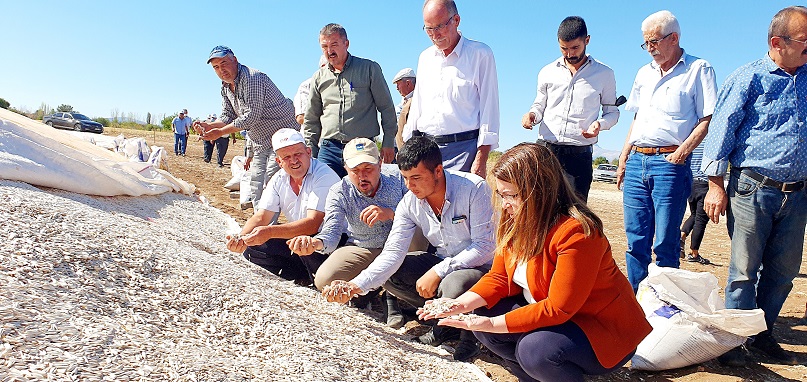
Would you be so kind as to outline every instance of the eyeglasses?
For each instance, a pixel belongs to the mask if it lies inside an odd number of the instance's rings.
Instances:
[[[640,46],[642,50],[646,50],[649,46],[657,46],[660,42],[668,37],[674,33],[675,32],[672,32],[659,39],[655,39],[647,41],[646,41],[642,44]]]
[[[434,27],[428,27],[424,25],[423,29],[426,33],[430,35],[441,31],[450,24],[454,17],[454,15],[451,15],[448,20],[444,23]]]
[[[800,43],[804,45],[807,45],[807,40],[800,40],[794,39],[788,36],[778,36],[781,38],[786,40],[787,41],[792,41]]]
[[[497,196],[501,198],[504,202],[511,203],[512,203],[518,198],[519,194],[504,194],[500,193],[498,190],[496,192]]]

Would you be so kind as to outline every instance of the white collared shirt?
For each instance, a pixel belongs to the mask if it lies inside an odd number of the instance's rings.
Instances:
[[[654,61],[639,69],[625,109],[637,112],[628,143],[642,147],[659,147],[683,144],[701,118],[712,115],[717,99],[717,89],[714,70],[707,61],[684,53],[672,69],[663,76],[659,67]]]
[[[563,57],[558,59],[542,68],[538,74],[536,98],[529,111],[536,115],[535,123],[538,127],[538,138],[553,143],[566,145],[583,146],[597,143],[597,137],[588,138],[582,137],[582,132],[587,130],[594,121],[599,121],[601,130],[608,130],[617,123],[620,114],[617,106],[603,106],[614,104],[616,99],[616,83],[613,69],[594,59],[589,55],[586,62],[572,75]],[[600,119],[600,108],[603,114]]]
[[[500,118],[497,74],[493,52],[486,44],[459,36],[460,40],[451,53],[445,56],[441,50],[432,45],[421,53],[418,63],[418,76],[409,116],[403,132],[404,140],[408,140],[415,130],[434,136],[452,134],[479,129],[478,146],[490,145],[492,150],[498,147]]]
[[[261,209],[276,212],[282,212],[289,223],[306,217],[308,210],[314,210],[324,212],[326,200],[330,187],[340,181],[338,175],[328,166],[311,157],[311,164],[298,194],[293,191],[290,182],[290,176],[282,169],[276,172],[266,185],[256,209]]]

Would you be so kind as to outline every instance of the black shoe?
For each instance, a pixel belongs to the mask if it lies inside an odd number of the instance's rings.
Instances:
[[[209,159],[203,159],[205,163],[210,163],[211,160]]]
[[[435,325],[426,333],[418,337],[419,341],[424,344],[434,346],[438,346],[446,341],[459,339],[460,335],[460,330],[455,328],[443,327]]]
[[[758,351],[779,362],[786,365],[794,365],[798,364],[796,357],[791,353],[781,348],[781,347],[771,335],[764,332],[757,335],[749,346],[752,349]]]
[[[747,351],[743,345],[741,345],[730,350],[726,353],[718,357],[718,360],[721,365],[731,367],[745,367],[747,362],[746,357]]]
[[[480,353],[480,348],[479,343],[471,331],[462,330],[460,337],[461,338],[455,349],[453,356],[454,360],[461,361],[465,361],[469,360]]]
[[[388,326],[394,329],[398,329],[404,326],[406,322],[405,318],[402,313],[399,306],[398,299],[387,291],[384,294],[384,302],[386,322],[387,326]]]
[[[680,253],[679,255],[681,260],[685,258],[685,247],[686,243],[685,238],[681,239],[680,240]]]

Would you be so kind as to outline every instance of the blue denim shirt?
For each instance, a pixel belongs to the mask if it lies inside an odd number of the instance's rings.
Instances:
[[[758,173],[781,182],[789,182],[807,179],[807,131],[804,124],[807,117],[807,65],[797,68],[796,75],[792,76],[780,68],[767,55],[763,58],[745,65],[730,75],[720,91],[715,112],[711,120],[708,134],[704,141],[704,155],[702,169],[707,176],[724,176],[729,162],[736,168],[749,168]]]
[[[453,271],[478,267],[492,262],[495,246],[494,236],[493,211],[491,200],[491,190],[484,179],[474,174],[445,170],[446,186],[446,200],[439,221],[426,200],[419,200],[411,192],[407,193],[398,205],[391,232],[381,253],[370,266],[351,281],[356,284],[365,292],[379,287],[396,272],[403,262],[416,228],[420,227],[428,240],[437,250],[436,255],[444,259],[432,268],[442,279]]]

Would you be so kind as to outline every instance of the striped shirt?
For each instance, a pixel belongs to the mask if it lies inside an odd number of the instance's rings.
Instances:
[[[222,110],[220,120],[226,124],[232,124],[240,130],[247,130],[251,139],[258,144],[271,147],[271,137],[278,129],[285,128],[299,129],[294,113],[294,107],[292,101],[285,97],[267,75],[257,70],[238,64],[238,73],[235,79],[235,92],[231,91],[228,85],[222,81],[221,93],[222,97]]]

